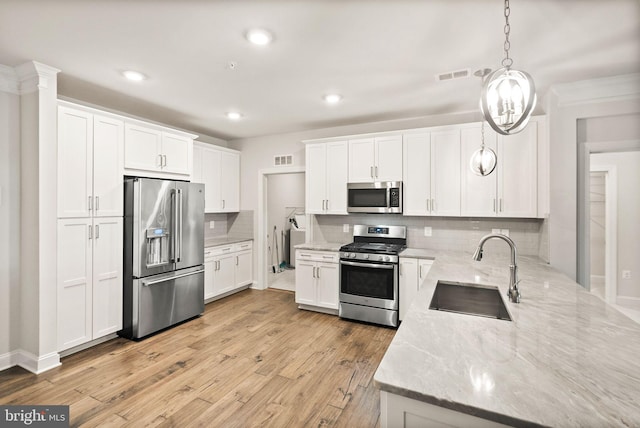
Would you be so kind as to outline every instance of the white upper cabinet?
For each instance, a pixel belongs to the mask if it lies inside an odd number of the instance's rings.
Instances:
[[[239,212],[240,177],[240,153],[232,149],[221,148],[208,144],[196,142],[194,146],[194,156],[192,181],[205,184],[205,213]]]
[[[460,133],[457,129],[448,131],[438,131],[429,133],[409,134],[404,135],[403,185],[404,189],[404,215],[433,216],[460,216],[460,171],[459,167],[460,149]]]
[[[317,214],[347,214],[347,186],[348,164],[348,144],[345,140],[327,143],[309,144],[306,147],[306,209],[308,213]]]
[[[537,153],[538,149],[537,122],[532,120],[524,130],[517,134],[505,136],[496,134],[485,125],[485,145],[497,152],[497,165],[495,171],[489,175],[484,177],[478,176],[472,173],[469,166],[469,161],[473,152],[479,148],[481,139],[480,124],[462,130],[462,155],[461,159],[462,177],[462,216],[491,217],[495,216],[516,218],[521,217],[532,218],[537,216]]]
[[[193,139],[193,135],[174,132],[168,132],[163,129],[127,121],[125,125],[125,141],[124,164],[125,169],[130,170],[131,175],[146,175],[159,178],[166,177],[186,176],[191,174],[191,163]],[[139,173],[140,170],[149,174]]]
[[[60,104],[58,111],[58,218],[74,218],[94,216],[123,216],[123,121],[113,118],[94,114],[90,112]]]
[[[354,182],[398,181],[402,180],[402,135],[395,135],[372,138],[356,139],[349,141],[349,167],[348,182]]]

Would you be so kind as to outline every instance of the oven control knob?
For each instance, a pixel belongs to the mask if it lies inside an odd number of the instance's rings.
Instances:
[[[385,256],[384,258],[384,262],[385,261],[389,262],[390,261],[390,257],[389,256]]]
[[[354,253],[352,253],[348,256],[351,258],[355,258],[356,256],[356,254]]]
[[[369,259],[369,254],[364,254],[363,257],[365,259]]]

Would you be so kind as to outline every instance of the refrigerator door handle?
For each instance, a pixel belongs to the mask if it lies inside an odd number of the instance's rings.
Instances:
[[[176,235],[177,241],[178,250],[177,255],[177,262],[180,262],[181,257],[182,253],[182,244],[183,232],[182,228],[183,218],[183,198],[182,189],[177,189],[178,197],[178,205],[177,203],[178,211],[178,217],[177,230],[178,234]]]
[[[170,261],[175,264],[177,257],[177,237],[178,219],[177,215],[178,211],[178,202],[177,190],[173,189],[171,192],[171,214],[172,218],[171,223],[170,249]]]
[[[150,281],[147,282],[143,281],[142,284],[144,287],[173,280],[180,278],[198,274],[204,272],[204,269],[203,269],[195,271],[181,274]]]

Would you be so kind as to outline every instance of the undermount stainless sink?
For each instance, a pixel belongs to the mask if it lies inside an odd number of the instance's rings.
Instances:
[[[498,288],[494,286],[448,281],[438,281],[430,304],[429,309],[493,318],[511,321],[511,317]]]

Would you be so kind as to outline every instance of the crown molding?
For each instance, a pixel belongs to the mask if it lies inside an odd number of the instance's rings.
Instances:
[[[31,61],[15,67],[18,83],[18,93],[22,95],[35,92],[41,89],[45,89],[49,87],[51,81],[56,78],[60,70],[35,61]]]
[[[631,74],[579,81],[563,84],[552,85],[550,91],[556,98],[559,107],[597,101],[607,101],[640,98],[640,73]]]

